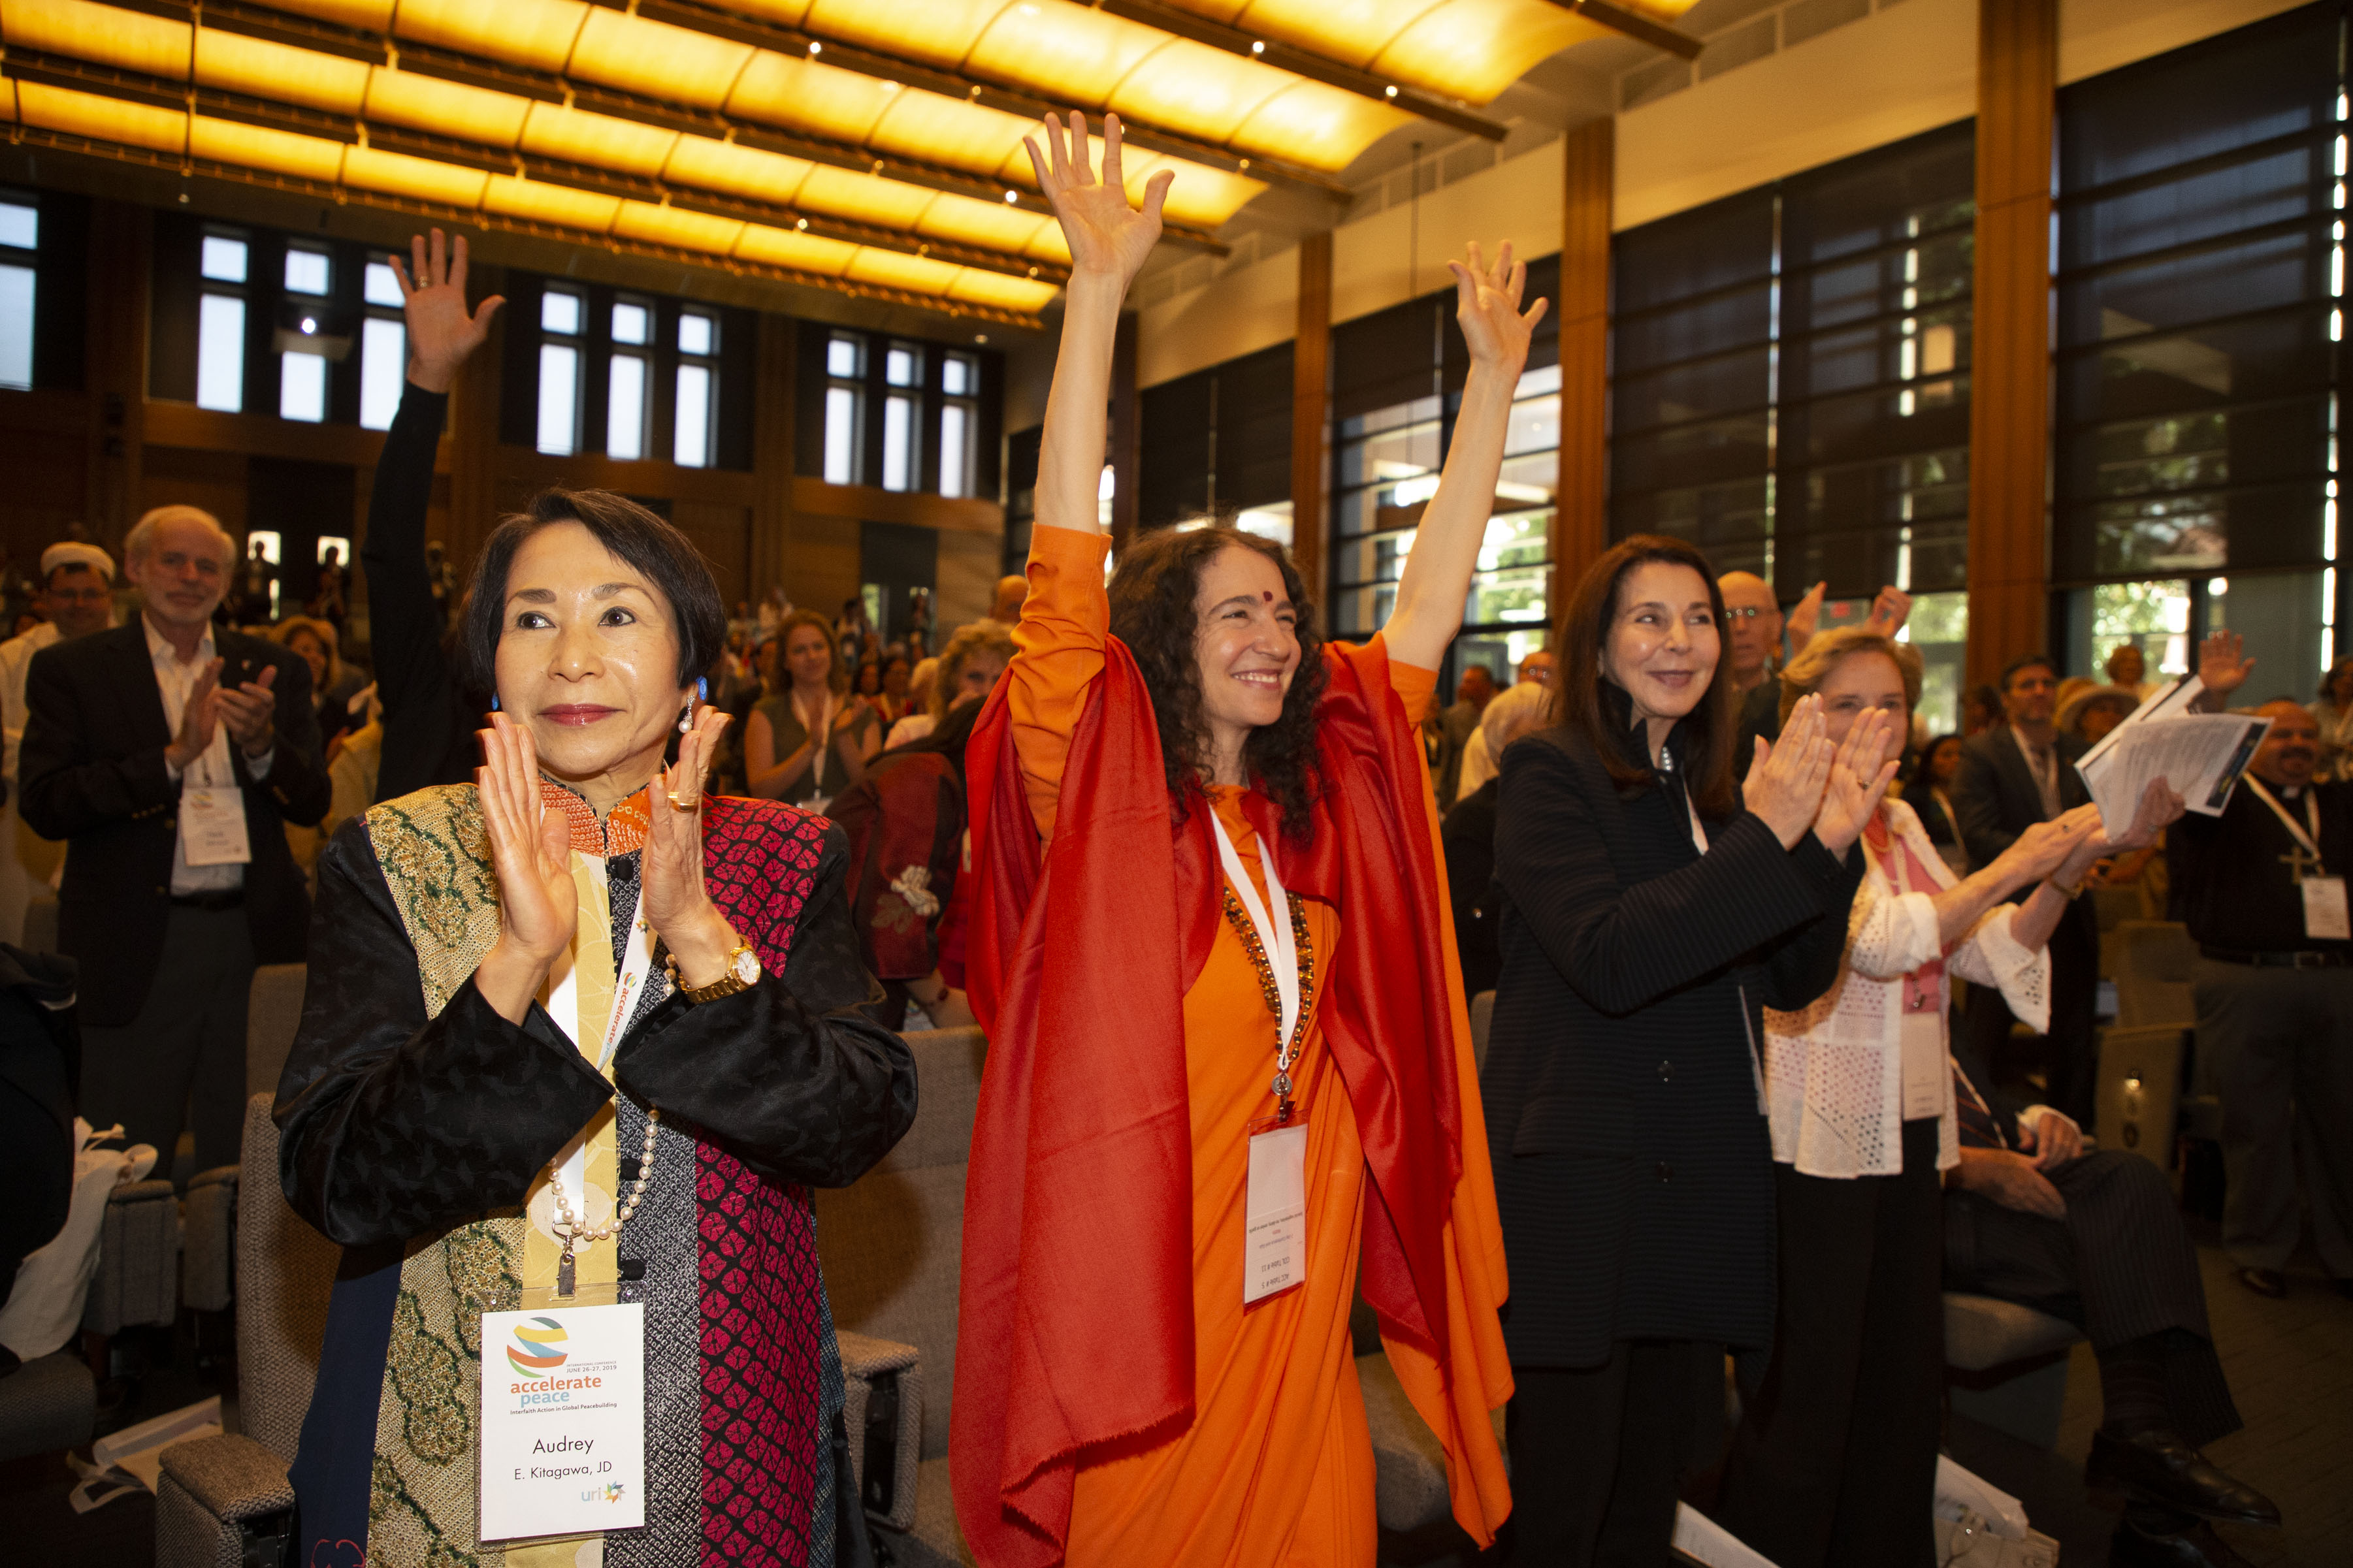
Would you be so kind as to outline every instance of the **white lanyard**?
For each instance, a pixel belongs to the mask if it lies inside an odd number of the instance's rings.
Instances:
[[[621,968],[616,976],[612,1008],[597,1059],[598,1070],[609,1077],[610,1064],[650,974],[650,941],[640,916],[643,892],[638,908],[628,912],[629,929]],[[577,1046],[577,963],[567,963],[564,973],[552,989],[544,1010]],[[585,1162],[588,1130],[585,1128],[568,1142],[552,1163],[567,1193],[586,1194]],[[607,863],[602,857],[583,857],[588,864],[609,903]]]
[[[2320,874],[2323,863],[2316,839],[2320,827],[2316,799],[2309,785],[2306,789],[2305,801],[2310,829],[2309,833],[2293,818],[2263,784],[2252,774],[2246,774],[2243,780],[2276,816],[2300,847],[2313,857],[2315,875]]]
[[[1222,868],[1270,959],[1282,1005],[1278,1053],[1289,1049],[1299,1016],[1300,998],[1295,936],[1289,920],[1271,921],[1227,832],[1213,807],[1208,810],[1218,843]],[[1261,863],[1271,905],[1288,915],[1289,904],[1276,870],[1273,846],[1261,840]]]

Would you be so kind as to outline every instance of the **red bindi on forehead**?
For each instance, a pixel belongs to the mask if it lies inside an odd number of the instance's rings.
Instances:
[[[1263,601],[1270,604],[1273,602],[1274,596],[1271,591],[1262,591],[1262,597]]]

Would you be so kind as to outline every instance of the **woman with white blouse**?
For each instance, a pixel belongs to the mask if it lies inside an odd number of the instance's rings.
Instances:
[[[1765,1085],[1778,1200],[1779,1295],[1774,1351],[1761,1384],[1750,1391],[1727,1472],[1720,1518],[1742,1540],[1785,1568],[1928,1561],[1942,1376],[1941,1172],[1959,1160],[1947,1026],[1952,975],[2000,991],[2016,1016],[2040,1030],[2047,1025],[2050,997],[2049,937],[2096,858],[2145,842],[2182,806],[2162,785],[2152,788],[2126,839],[2107,841],[2094,805],[2032,826],[1989,866],[1957,879],[1908,805],[1888,798],[1860,838],[1867,859],[1836,984],[1803,1011],[1766,1013]],[[1818,694],[1833,739],[1874,708],[1892,714],[1889,734],[1905,735],[1921,691],[1922,659],[1910,646],[1854,627],[1820,636],[1782,672],[1781,712]],[[2001,901],[2031,885],[2022,904]]]

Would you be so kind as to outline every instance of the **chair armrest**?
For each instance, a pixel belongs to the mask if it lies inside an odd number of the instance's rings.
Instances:
[[[161,1469],[216,1519],[230,1522],[291,1509],[295,1502],[285,1460],[242,1435],[225,1435],[176,1443],[161,1451]]]
[[[97,1268],[85,1303],[83,1328],[110,1335],[127,1326],[168,1326],[175,1321],[179,1303],[178,1268],[181,1221],[177,1198],[169,1181],[153,1180],[122,1184],[111,1192],[102,1225]]]
[[[845,1374],[845,1417],[853,1469],[851,1479],[868,1513],[881,1523],[902,1532],[913,1526],[923,1429],[923,1390],[918,1347],[837,1330],[837,1342]]]

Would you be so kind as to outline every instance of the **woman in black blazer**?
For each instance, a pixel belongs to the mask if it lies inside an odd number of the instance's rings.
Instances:
[[[1862,858],[1847,852],[1894,774],[1893,763],[1857,778],[1857,742],[1828,742],[1817,700],[1800,705],[1736,791],[1729,769],[1735,700],[1721,650],[1722,602],[1705,557],[1684,542],[1641,535],[1620,543],[1588,569],[1567,610],[1556,646],[1564,666],[1556,725],[1510,749],[1501,776],[1496,850],[1503,972],[1482,1088],[1513,1287],[1504,1322],[1517,1388],[1507,1418],[1515,1500],[1514,1564],[1663,1562],[1683,1472],[1713,1462],[1722,1445],[1724,1352],[1769,1343],[1775,1299],[1773,1184],[1758,1053],[1762,1005],[1796,1008],[1834,980]]]

